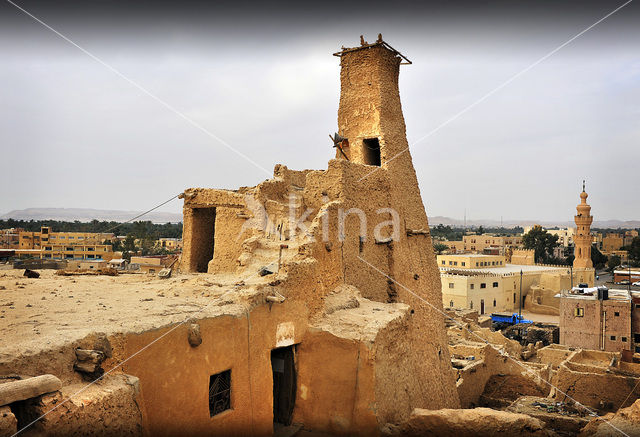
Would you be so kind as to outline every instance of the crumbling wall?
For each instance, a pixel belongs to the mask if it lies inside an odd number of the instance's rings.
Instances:
[[[65,386],[59,391],[16,403],[13,407],[20,427],[25,426],[37,419],[40,419],[29,427],[27,433],[40,434],[50,436],[83,436],[87,435],[104,436],[142,436],[142,420],[138,405],[138,382],[136,378],[126,375],[111,375],[89,386],[82,384],[74,384]]]
[[[561,290],[557,289],[549,289],[542,286],[533,285],[528,292],[524,307],[528,311],[539,314],[555,315],[559,315],[560,299],[554,296]]]
[[[276,166],[273,179],[252,188],[244,188],[236,191],[190,189],[185,191],[185,244],[183,262],[191,272],[198,239],[189,228],[194,222],[188,216],[197,208],[216,207],[216,233],[225,232],[224,236],[217,238],[208,271],[212,273],[236,267],[233,273],[247,277],[256,273],[263,262],[276,265],[277,272],[269,283],[286,299],[285,305],[300,305],[311,319],[322,317],[323,298],[341,283],[356,286],[364,298],[385,304],[399,302],[410,305],[412,322],[405,332],[408,346],[403,348],[384,337],[379,338],[381,355],[376,355],[376,398],[379,405],[378,415],[393,417],[400,408],[407,414],[414,406],[457,407],[459,403],[446,344],[439,271],[436,265],[427,219],[408,147],[398,88],[399,58],[396,53],[380,45],[344,52],[341,58],[341,95],[338,116],[338,132],[350,139],[349,160],[339,158],[330,161],[327,170],[294,172],[283,166]],[[381,166],[365,165],[362,139],[377,138],[380,144]],[[259,231],[246,229],[262,216],[267,220]],[[406,362],[414,373],[409,375],[407,370],[390,364],[393,360]],[[383,385],[379,381],[391,380],[391,375],[404,383]],[[217,429],[233,430],[237,423],[230,413],[229,426]],[[306,213],[309,207],[311,211],[301,222],[300,230],[295,222]],[[292,203],[296,205],[292,224],[289,207]],[[396,218],[396,233],[392,235],[391,218]],[[140,376],[144,393],[146,380],[153,375]],[[360,216],[366,219],[366,229],[361,229]],[[420,379],[421,385],[409,384],[410,379]],[[264,349],[269,344],[262,341],[256,347]],[[251,207],[248,195],[258,203]],[[185,417],[195,428],[197,422]],[[254,411],[253,424],[259,422]],[[253,382],[254,389],[262,379]],[[405,387],[401,394],[397,387]]]
[[[408,418],[413,408],[411,399],[420,399],[432,391],[422,379],[416,379],[416,374],[426,374],[433,378],[424,367],[430,353],[443,357],[440,351],[414,347],[416,322],[408,306],[401,304],[385,304],[349,295],[341,299],[330,294],[331,304],[325,307],[326,311],[323,317],[317,320],[300,347],[300,375],[299,379],[301,399],[294,418],[305,424],[305,428],[323,430],[334,433],[355,435],[369,435],[377,433],[380,426],[388,422],[400,423]],[[434,399],[425,405],[438,405],[439,399]],[[326,410],[318,411],[318,404],[327,405]],[[336,391],[337,387],[342,387],[338,396]]]
[[[582,350],[572,355],[559,366],[552,379],[552,384],[557,388],[552,391],[552,395],[558,400],[563,401],[567,395],[579,402],[593,409],[601,411],[611,411],[631,405],[640,395],[640,388],[638,384],[639,374],[619,369],[619,355],[600,351],[592,351]]]
[[[455,358],[454,362],[464,366],[457,370],[457,388],[462,408],[472,408],[481,404],[481,397],[485,392],[486,387],[491,378],[499,375],[516,377],[528,382],[532,387],[536,387],[537,393],[549,393],[549,386],[542,381],[549,379],[548,369],[543,367],[539,368],[532,367],[531,365],[518,362],[513,358],[499,353],[493,346],[487,344],[464,342],[450,346],[451,356]],[[502,395],[494,390],[486,394],[490,396],[500,397]]]

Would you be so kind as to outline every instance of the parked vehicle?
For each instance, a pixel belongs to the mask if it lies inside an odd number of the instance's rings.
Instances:
[[[491,316],[493,326],[495,330],[500,330],[504,329],[509,326],[521,324],[531,324],[534,322],[526,319],[525,320],[523,316],[516,313],[509,314],[507,313],[492,313]]]
[[[626,280],[622,280],[616,283],[618,285],[629,285],[630,283],[630,281],[625,279]]]
[[[640,286],[640,281],[637,281],[632,284],[634,286]]]

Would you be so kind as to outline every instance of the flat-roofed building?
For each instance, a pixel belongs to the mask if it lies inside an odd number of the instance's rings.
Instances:
[[[20,249],[19,240],[19,233],[24,230],[20,228],[9,228],[0,230],[0,249]]]
[[[566,248],[566,247],[573,246],[574,241],[574,237],[576,233],[576,227],[566,227],[568,228],[554,229],[549,229],[541,228],[550,234],[558,237],[558,244]],[[524,235],[530,231],[537,226],[541,225],[535,225],[533,226],[528,226],[524,227]]]
[[[164,268],[170,266],[176,258],[176,256],[171,256],[156,255],[152,256],[132,256],[130,261],[130,265],[138,265],[141,272],[155,274]]]
[[[617,283],[627,280],[632,283],[640,281],[640,269],[636,268],[626,269],[620,269],[614,270],[614,282]]]
[[[88,244],[100,244],[111,241],[115,236],[111,233],[68,232],[54,232],[47,226],[42,226],[39,232],[23,231],[19,233],[19,249],[38,249],[47,244],[53,244],[57,243],[63,245]]]
[[[571,290],[557,295],[560,299],[560,343],[566,346],[615,352],[632,349],[632,307],[630,293],[625,290],[609,290],[605,287],[599,287],[583,288],[575,287]]]
[[[161,238],[155,241],[157,242],[155,243],[156,247],[163,248],[169,250],[177,250],[182,248],[182,239],[178,238]]]
[[[437,262],[440,269],[442,288],[443,303],[445,307],[477,309],[480,314],[503,311],[517,310],[520,306],[520,284],[522,271],[522,305],[524,308],[527,297],[532,289],[538,289],[542,287],[557,287],[552,296],[559,291],[562,286],[569,288],[571,281],[571,272],[567,266],[525,265],[507,264],[504,256],[473,254],[457,254],[453,255],[437,255]],[[593,284],[593,270],[573,269],[573,281]]]
[[[16,253],[20,256],[32,256],[36,258],[47,259],[82,260],[103,260],[107,261],[114,257],[110,242],[114,234],[106,233],[62,232],[52,232],[49,227],[43,226],[39,232],[24,231],[19,233],[19,249]]]
[[[496,255],[474,254],[445,254],[437,256],[437,263],[440,268],[458,268],[465,269],[498,267],[506,265],[506,260],[504,256]]]
[[[452,241],[448,240],[434,240],[434,244],[436,243],[440,243],[446,245],[448,249],[448,252],[453,254],[458,253],[464,253],[465,251],[464,241],[460,240],[456,240]]]
[[[622,234],[614,233],[609,233],[603,238],[602,245],[602,250],[608,252],[620,250],[620,249],[624,244],[624,237]]]
[[[99,260],[78,260],[67,263],[67,269],[88,270],[96,270],[108,267],[107,261]]]
[[[506,249],[512,248],[513,249],[522,247],[522,236],[517,235],[511,236],[499,236],[491,234],[482,234],[480,235],[467,235],[463,236],[464,250],[472,252],[481,252],[488,248],[500,248],[503,255]]]
[[[112,246],[108,244],[43,244],[40,249],[40,258],[45,259],[87,260],[103,260],[108,261],[113,258],[113,253]]]

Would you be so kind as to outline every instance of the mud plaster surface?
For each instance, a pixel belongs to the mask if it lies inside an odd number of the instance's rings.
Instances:
[[[53,270],[42,270],[40,279],[29,279],[22,276],[23,270],[0,270],[0,369],[4,362],[50,349],[56,349],[96,332],[103,332],[108,335],[118,333],[141,332],[185,321],[191,316],[202,318],[245,313],[245,307],[257,293],[255,286],[267,280],[249,274],[243,279],[242,275],[175,275],[165,281],[146,274],[128,274],[115,277],[105,276],[83,276],[67,277],[57,276]],[[233,286],[244,279],[245,285],[241,287]]]

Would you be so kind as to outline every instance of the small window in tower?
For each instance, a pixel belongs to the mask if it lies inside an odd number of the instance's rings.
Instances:
[[[209,406],[210,416],[212,417],[227,410],[231,409],[231,370],[226,370],[226,371],[210,376],[209,387]]]
[[[378,138],[374,138],[370,139],[363,139],[363,147],[364,163],[368,165],[381,166],[381,157],[380,146]]]

